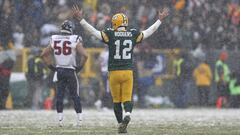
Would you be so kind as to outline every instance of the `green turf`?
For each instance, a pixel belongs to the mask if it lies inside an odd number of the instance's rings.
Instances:
[[[203,109],[178,110],[172,109],[165,109],[163,110],[135,110],[132,115],[132,120],[129,126],[127,135],[240,135],[240,110],[225,110]],[[75,116],[73,110],[69,110],[64,112],[65,116],[64,123],[64,127],[58,127],[56,120],[56,115],[55,111],[0,111],[0,135],[79,135],[113,135],[117,134],[117,126],[116,121],[112,112],[100,112],[93,110],[85,110],[84,117],[83,125],[79,127],[74,126],[75,122]]]

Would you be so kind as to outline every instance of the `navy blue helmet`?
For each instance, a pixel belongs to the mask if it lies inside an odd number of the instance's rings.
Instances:
[[[73,34],[74,25],[73,22],[69,21],[70,20],[66,20],[61,24],[61,28],[60,32],[62,33]]]

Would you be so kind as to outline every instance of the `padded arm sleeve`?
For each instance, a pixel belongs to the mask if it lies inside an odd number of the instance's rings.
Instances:
[[[143,36],[143,40],[147,38],[153,34],[158,28],[161,24],[161,21],[158,19],[154,24],[147,29],[143,31],[142,30]]]
[[[103,40],[101,34],[101,32],[96,29],[92,26],[84,19],[83,18],[80,22],[80,23],[84,29],[88,31],[89,33],[93,35],[100,40]]]

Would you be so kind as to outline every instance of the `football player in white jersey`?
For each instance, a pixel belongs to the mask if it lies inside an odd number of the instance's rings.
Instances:
[[[51,38],[50,45],[44,49],[41,55],[44,61],[51,70],[55,72],[54,76],[53,81],[55,81],[57,85],[56,98],[56,107],[58,115],[59,125],[59,126],[63,126],[63,104],[64,94],[67,89],[68,89],[71,97],[74,103],[74,107],[77,114],[77,125],[81,125],[80,124],[82,120],[82,108],[80,100],[79,91],[79,84],[78,79],[76,73],[78,73],[82,68],[87,60],[87,54],[83,46],[81,37],[73,34],[73,24],[71,21],[65,20],[61,26],[60,32],[62,32],[58,35],[52,35]],[[80,55],[81,60],[79,66],[77,66],[76,59],[77,54]],[[50,56],[52,53],[54,56],[55,61],[56,65],[54,66]]]

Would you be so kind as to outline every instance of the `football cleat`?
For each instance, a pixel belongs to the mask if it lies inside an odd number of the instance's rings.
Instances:
[[[81,126],[82,122],[82,113],[77,113],[77,121],[76,126],[79,127]]]
[[[62,127],[63,125],[63,113],[58,113],[58,123],[59,127]]]
[[[123,124],[121,122],[118,126],[118,133],[127,133],[127,129],[123,130]]]
[[[81,126],[82,122],[82,120],[77,120],[76,126],[79,127]]]
[[[117,13],[119,14],[115,14],[112,18],[112,28],[115,30],[120,27],[127,27],[128,25],[128,19],[126,15],[122,13]]]
[[[127,127],[131,119],[130,116],[125,116],[122,122],[121,124],[120,122],[118,129],[118,133],[127,133]]]
[[[58,125],[60,126],[58,127],[63,127],[63,120],[59,120]]]
[[[101,110],[102,105],[102,101],[101,100],[97,100],[94,104],[97,109],[97,110]]]

